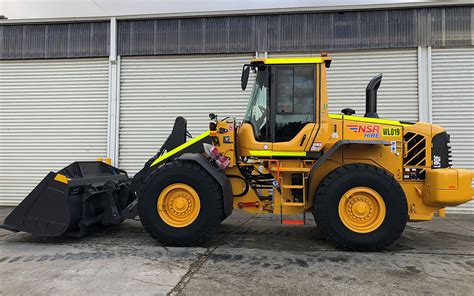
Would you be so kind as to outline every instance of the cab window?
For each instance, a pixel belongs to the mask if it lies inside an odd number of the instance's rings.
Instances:
[[[244,122],[251,124],[254,131],[255,139],[258,141],[270,141],[270,129],[269,122],[270,118],[269,111],[270,110],[269,105],[268,74],[268,67],[257,67],[257,73],[253,89],[244,119]]]
[[[315,121],[315,69],[313,65],[302,65],[300,66],[279,66],[275,68],[274,90],[275,94],[275,115],[274,117],[275,125],[274,142],[280,142],[289,141],[294,138],[303,127],[307,124]]]

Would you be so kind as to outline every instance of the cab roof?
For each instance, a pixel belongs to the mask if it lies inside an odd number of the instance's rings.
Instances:
[[[253,64],[265,64],[269,65],[280,64],[317,64],[324,63],[328,64],[333,59],[330,57],[282,57],[280,58],[256,58],[251,60],[252,65]]]

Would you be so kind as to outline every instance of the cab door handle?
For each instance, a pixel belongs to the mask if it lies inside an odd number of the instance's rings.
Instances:
[[[300,145],[301,146],[302,146],[306,138],[306,135],[304,135],[301,140]]]

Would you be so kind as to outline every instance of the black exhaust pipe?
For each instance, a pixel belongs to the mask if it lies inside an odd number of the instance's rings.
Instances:
[[[375,118],[379,118],[378,114],[377,113],[377,92],[382,80],[382,74],[379,74],[373,78],[368,84],[366,90],[366,112],[364,116],[364,117]]]

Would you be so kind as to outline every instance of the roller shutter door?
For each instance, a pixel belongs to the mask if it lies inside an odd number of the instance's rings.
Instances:
[[[74,161],[81,160],[91,160],[106,156],[107,146],[108,61],[103,59],[16,61],[0,61],[0,205],[17,205],[50,170],[57,170]]]
[[[345,108],[353,108],[358,116],[363,116],[365,112],[365,90],[368,83],[376,74],[383,73],[383,79],[378,92],[378,113],[381,118],[410,121],[418,121],[418,73],[417,52],[415,48],[406,50],[392,50],[337,53],[331,54],[333,61],[327,72],[329,104],[330,113],[338,113]]]
[[[248,63],[252,57],[248,56],[191,56],[169,57],[124,57],[121,61],[120,96],[120,135],[119,166],[124,169],[132,175],[137,172],[150,157],[155,154],[170,133],[176,117],[181,116],[186,117],[188,124],[188,129],[194,137],[208,129],[209,113],[216,113],[221,118],[225,116],[236,116],[239,120],[243,117],[249,96],[252,82],[249,80],[249,86],[245,92],[241,90],[240,85],[241,72],[243,64]]]
[[[451,136],[453,160],[453,167],[466,168],[474,170],[474,48],[457,48],[455,49],[432,49],[432,109],[433,123],[438,124],[445,128]],[[453,208],[448,208],[450,212],[465,213],[474,213],[474,202],[472,202]]]

